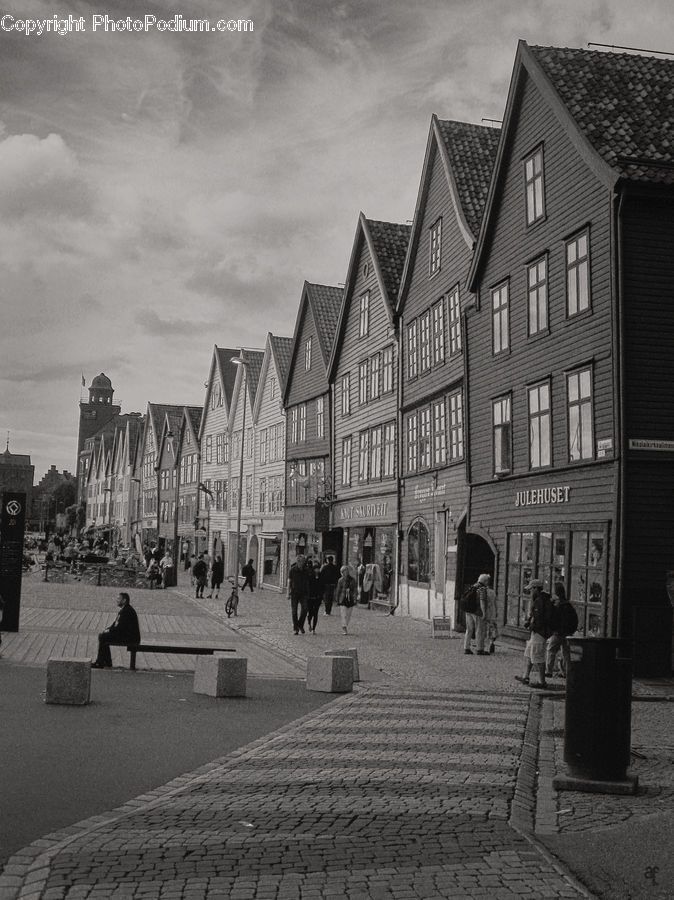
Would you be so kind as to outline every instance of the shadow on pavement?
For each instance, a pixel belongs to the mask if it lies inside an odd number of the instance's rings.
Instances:
[[[3,749],[0,770],[0,867],[16,850],[49,833],[108,810],[231,752],[327,703],[335,695],[307,692],[304,680],[249,678],[247,698],[217,699],[193,693],[193,673],[131,672],[127,670],[92,671],[91,703],[84,707],[45,705],[46,669],[0,662],[1,729]]]

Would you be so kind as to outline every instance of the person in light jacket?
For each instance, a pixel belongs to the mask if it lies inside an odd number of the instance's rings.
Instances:
[[[342,625],[342,633],[347,635],[353,607],[356,603],[358,592],[358,588],[356,580],[351,575],[348,566],[342,566],[340,570],[341,574],[336,586],[335,595],[336,602],[339,607]]]

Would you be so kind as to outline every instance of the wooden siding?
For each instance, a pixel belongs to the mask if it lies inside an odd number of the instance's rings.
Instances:
[[[347,311],[340,354],[337,360],[333,387],[334,417],[334,488],[337,500],[342,501],[392,491],[396,486],[395,477],[364,483],[358,481],[358,433],[387,422],[397,422],[398,399],[397,395],[398,353],[396,336],[377,281],[371,256],[365,240],[361,239],[353,290]],[[393,346],[393,390],[362,406],[358,402],[358,384],[359,364],[389,346]],[[350,434],[353,438],[352,449],[351,487],[346,487],[341,484],[342,439]],[[369,310],[369,334],[365,337],[359,337],[360,298],[365,291],[370,291]],[[350,373],[351,385],[351,415],[342,416],[341,399],[341,380],[345,373]],[[394,472],[397,472],[398,458],[394,462]],[[396,458],[398,447],[398,435],[396,435]],[[367,263],[368,275],[363,273]]]
[[[496,219],[492,239],[479,282],[479,309],[468,316],[469,411],[471,483],[484,483],[493,478],[492,445],[492,399],[512,391],[513,473],[527,474],[529,466],[528,409],[527,386],[551,378],[552,428],[552,466],[568,464],[566,371],[582,365],[593,366],[594,441],[609,439],[617,446],[613,413],[612,304],[611,291],[610,196],[584,163],[573,144],[530,81],[524,85],[519,123],[512,140],[500,198],[492,211]],[[566,278],[565,239],[589,225],[590,244],[591,310],[570,319],[566,318]],[[549,330],[528,338],[526,265],[546,252],[548,256]],[[526,228],[523,159],[542,142],[544,147],[546,218]],[[509,283],[510,351],[492,356],[491,288],[507,279]]]
[[[304,441],[292,442],[292,435],[291,426],[293,410],[298,410],[298,417],[301,403],[286,408],[286,459],[291,460],[328,456],[330,447],[330,413],[329,394],[327,393],[320,395],[323,400],[323,415],[324,437],[319,437],[317,431],[317,413],[318,397],[311,398],[306,401],[306,437]]]
[[[201,433],[200,480],[204,482],[210,481],[212,486],[215,481],[228,481],[230,476],[228,463],[217,463],[217,434],[223,434],[223,440],[228,440],[228,415],[223,392],[223,405],[212,408],[210,400],[213,389],[212,383],[207,391],[207,405],[204,409]],[[210,510],[210,532],[219,531],[224,536],[228,526],[228,513],[224,511],[218,511],[213,504]],[[212,455],[210,463],[206,458],[206,439],[209,435],[211,439]],[[220,376],[217,366],[213,366],[213,378],[219,380]],[[228,503],[232,502],[228,492]],[[204,495],[203,500],[207,499]]]
[[[467,245],[459,226],[440,152],[436,146],[416,254],[413,261],[408,293],[402,315],[400,334],[402,363],[401,368],[402,408],[406,409],[428,399],[428,396],[463,378],[463,352],[449,356],[449,313],[446,300],[446,294],[459,284],[462,311],[467,301],[465,281],[473,249]],[[407,324],[441,299],[445,304],[445,362],[412,380],[407,379]],[[430,253],[430,228],[441,215],[443,220],[442,233],[441,268],[433,277],[429,277]]]
[[[327,375],[313,313],[309,301],[303,298],[304,310],[297,340],[294,362],[290,372],[286,403],[291,406],[304,402],[328,392],[328,386]],[[306,341],[311,338],[312,344],[312,358],[310,371],[305,370],[305,349]]]

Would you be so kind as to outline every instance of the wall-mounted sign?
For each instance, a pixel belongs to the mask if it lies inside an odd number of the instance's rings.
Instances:
[[[0,592],[3,602],[1,630],[8,632],[16,632],[19,628],[21,586],[25,521],[26,494],[5,492],[2,496],[0,515]]]
[[[570,486],[553,486],[555,487],[541,488],[515,492],[515,507],[550,505],[569,502],[570,494]]]
[[[597,458],[603,458],[609,456],[613,454],[613,441],[611,437],[607,439],[602,439],[597,441]]]
[[[397,498],[395,494],[379,498],[373,498],[369,501],[360,501],[352,502],[346,501],[338,502],[333,505],[333,525],[337,527],[346,526],[350,523],[364,525],[369,524],[390,523],[396,522],[398,509]]]
[[[670,440],[635,439],[628,439],[628,446],[630,450],[638,450],[662,452],[674,452],[674,441]]]
[[[446,493],[446,484],[442,484],[434,487],[430,486],[426,487],[415,487],[414,492],[414,499],[422,502],[433,497],[444,496]]]
[[[384,519],[387,515],[388,509],[388,502],[382,502],[380,503],[373,503],[353,504],[348,506],[344,506],[339,509],[339,519],[342,520],[378,518]]]

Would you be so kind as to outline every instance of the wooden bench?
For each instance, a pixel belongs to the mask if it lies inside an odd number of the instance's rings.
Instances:
[[[392,612],[395,607],[394,603],[385,595],[383,595],[373,597],[369,602],[369,609],[375,609],[375,608],[384,610],[386,614],[392,614]]]
[[[141,643],[137,644],[126,645],[126,649],[130,654],[130,670],[136,670],[136,653],[141,652],[191,655],[212,655],[216,652],[231,653],[237,652],[232,648],[196,646],[190,646],[170,644]]]

